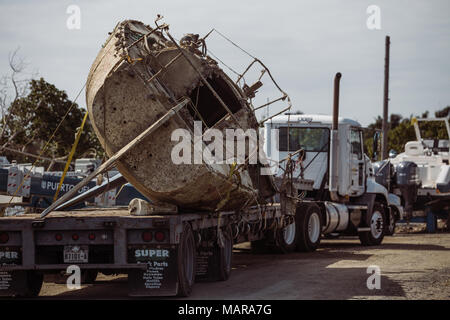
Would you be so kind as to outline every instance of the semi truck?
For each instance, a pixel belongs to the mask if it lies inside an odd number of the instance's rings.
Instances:
[[[294,173],[302,201],[299,206],[304,214],[298,220],[298,235],[303,249],[308,251],[317,248],[321,235],[358,235],[363,245],[379,245],[390,226],[403,217],[403,208],[399,197],[377,182],[370,159],[363,151],[363,127],[356,121],[338,116],[339,100],[339,83],[341,75],[338,73],[335,78],[335,89],[333,115],[289,114],[277,116],[265,123],[265,153],[275,163],[288,156],[291,151],[302,149],[299,163]],[[274,165],[274,173],[278,178],[282,176],[284,169]],[[308,226],[310,236],[303,235],[304,225]]]

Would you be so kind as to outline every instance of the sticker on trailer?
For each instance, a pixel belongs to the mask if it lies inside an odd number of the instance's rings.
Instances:
[[[20,248],[18,247],[5,247],[1,248],[0,246],[0,266],[3,265],[17,265],[21,264],[22,257],[21,256]]]
[[[11,288],[12,282],[12,277],[11,273],[7,272],[0,272],[0,290],[8,290]]]
[[[28,287],[27,276],[27,272],[22,270],[11,272],[0,271],[0,296],[13,296],[19,294],[23,294],[27,291]]]

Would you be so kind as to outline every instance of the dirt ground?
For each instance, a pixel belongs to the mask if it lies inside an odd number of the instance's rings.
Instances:
[[[228,281],[220,282],[196,283],[190,299],[364,299],[450,299],[450,233],[427,234],[423,233],[408,234],[404,232],[391,237],[386,237],[382,245],[377,247],[361,247],[357,238],[347,238],[323,241],[320,249],[313,253],[295,253],[286,255],[276,254],[251,254],[248,243],[240,245],[234,250],[232,275]],[[100,275],[95,285],[87,285],[78,290],[69,291],[63,284],[44,283],[41,293],[42,298],[97,299],[108,299],[127,298],[127,276],[108,276]],[[367,268],[373,265],[379,266],[381,273],[381,289],[368,290],[366,283],[368,278]]]

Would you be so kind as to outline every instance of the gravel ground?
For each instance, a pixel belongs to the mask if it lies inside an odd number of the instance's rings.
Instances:
[[[362,247],[356,238],[347,238],[332,240],[323,240],[320,250],[313,253],[295,253],[286,255],[276,254],[251,254],[248,242],[235,247],[232,275],[228,281],[222,282],[196,283],[190,299],[364,299],[450,299],[450,233],[425,234],[416,232],[421,229],[414,228],[415,233],[409,233],[412,229],[400,227],[399,234],[386,238],[381,246],[373,247]],[[42,297],[78,299],[127,298],[127,279],[125,275],[113,276],[100,275],[95,285],[87,285],[78,290],[69,291],[63,284],[45,283],[41,292]],[[367,268],[373,265],[379,266],[381,273],[381,289],[368,290],[366,283],[368,278]]]

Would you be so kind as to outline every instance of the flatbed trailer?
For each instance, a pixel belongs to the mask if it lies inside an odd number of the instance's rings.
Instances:
[[[94,279],[98,271],[107,274],[128,274],[129,294],[133,296],[186,296],[190,294],[195,281],[206,280],[227,280],[231,271],[232,249],[234,244],[249,241],[255,241],[273,236],[274,244],[283,250],[292,245],[289,241],[294,241],[287,231],[293,225],[295,235],[294,215],[283,214],[279,204],[252,207],[242,212],[191,213],[166,214],[147,216],[131,216],[126,208],[112,209],[86,209],[70,211],[56,211],[44,219],[34,214],[0,218],[0,296],[38,296],[43,280],[43,275],[65,272],[70,265],[79,266],[82,275],[90,275],[83,279]]]

